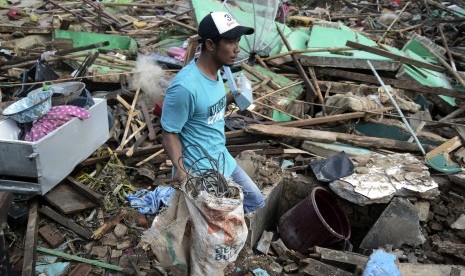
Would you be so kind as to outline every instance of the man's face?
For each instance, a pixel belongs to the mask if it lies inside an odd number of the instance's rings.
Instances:
[[[222,65],[226,65],[229,66],[233,65],[233,64],[237,58],[237,56],[240,51],[239,44],[240,38],[234,39],[229,39],[223,38],[219,40],[219,41],[215,46],[214,48],[213,55],[218,62]]]

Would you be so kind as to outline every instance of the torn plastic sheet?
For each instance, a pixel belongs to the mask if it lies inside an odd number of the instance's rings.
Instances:
[[[311,162],[309,166],[310,166],[315,175],[319,181],[330,182],[350,175],[354,173],[354,165],[348,156],[343,151],[326,159],[318,160]]]

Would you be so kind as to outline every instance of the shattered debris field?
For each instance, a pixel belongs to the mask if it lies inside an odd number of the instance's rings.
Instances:
[[[0,0],[0,275],[139,275],[325,275],[402,275],[457,276],[465,274],[465,1],[431,0],[324,1],[316,0],[75,0]],[[226,95],[208,105],[216,94],[196,79],[182,74],[196,67],[204,78],[219,85]],[[203,37],[199,26],[204,18],[212,18],[209,27],[218,31],[218,41]],[[232,62],[202,64],[206,57],[214,61],[227,59],[222,43],[234,43]],[[173,104],[172,95],[182,81],[198,94],[179,94]],[[226,38],[224,28],[243,27],[240,37]],[[243,169],[242,179],[252,178],[253,186],[245,186],[236,180],[237,167]],[[209,133],[196,119],[208,113]],[[194,137],[205,143],[186,145],[185,139]],[[258,193],[256,206],[248,206],[253,191]],[[212,79],[203,68],[214,68]],[[235,22],[221,27],[220,20]],[[194,107],[182,105],[186,101],[192,102]],[[189,159],[194,152],[202,157]],[[230,170],[227,162],[238,165]]]

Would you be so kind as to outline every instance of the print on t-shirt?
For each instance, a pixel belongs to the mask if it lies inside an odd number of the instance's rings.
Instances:
[[[207,123],[210,125],[215,123],[223,119],[224,117],[224,109],[226,106],[226,97],[223,97],[216,103],[208,108],[208,118]]]

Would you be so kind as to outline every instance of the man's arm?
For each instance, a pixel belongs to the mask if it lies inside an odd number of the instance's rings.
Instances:
[[[175,169],[175,173],[173,177],[173,182],[182,182],[187,178],[187,174],[185,172],[182,156],[182,149],[180,141],[177,133],[171,133],[163,130],[162,135],[162,144],[165,151],[172,162]]]

